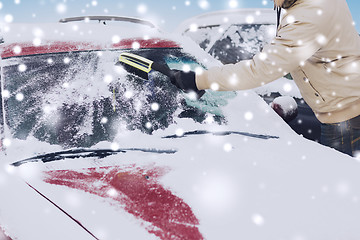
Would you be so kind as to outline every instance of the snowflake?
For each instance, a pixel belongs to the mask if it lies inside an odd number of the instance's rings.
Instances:
[[[13,49],[13,52],[16,54],[20,54],[22,50],[23,49],[19,46],[15,46]]]
[[[19,72],[25,72],[27,68],[28,67],[24,64],[20,64],[18,67]]]
[[[40,38],[44,36],[44,33],[42,29],[40,28],[34,28],[32,32],[34,36]]]
[[[108,84],[110,84],[113,80],[113,76],[111,75],[105,75],[104,78],[104,82]]]
[[[71,59],[67,57],[65,57],[63,61],[64,61],[65,65],[66,64],[70,63]]]
[[[144,4],[140,4],[139,6],[138,4],[137,11],[139,14],[145,14],[147,11],[147,6]]]
[[[112,142],[110,146],[111,150],[115,151],[119,150],[120,147],[119,144],[114,142],[113,144]]]
[[[293,15],[289,15],[286,19],[287,23],[290,24],[291,24],[295,22],[295,17]]]
[[[57,3],[56,9],[57,13],[62,14],[66,13],[67,9],[67,6],[63,3],[59,3],[58,5]]]
[[[316,39],[317,41],[320,45],[324,45],[327,41],[327,38],[323,35],[319,34],[321,35],[318,35]]]
[[[17,93],[15,97],[18,102],[19,100],[19,102],[24,100],[24,95],[22,93],[18,93],[18,95]]]
[[[250,24],[254,23],[255,19],[254,16],[250,15],[246,17],[246,23]]]
[[[201,9],[206,10],[210,7],[210,5],[208,1],[206,0],[199,0],[198,3],[198,5]]]
[[[185,64],[182,66],[182,70],[185,72],[190,72],[191,70],[191,68],[189,64]]]
[[[195,23],[191,23],[193,24],[190,24],[189,28],[190,32],[197,32],[198,30],[198,25]]]
[[[124,94],[125,98],[129,99],[133,97],[134,93],[131,91],[126,91]]]
[[[229,3],[229,7],[232,8],[237,8],[238,6],[238,1],[236,0],[230,0]]]
[[[212,116],[207,116],[205,120],[205,123],[210,124],[214,123],[215,121],[214,117]]]
[[[4,18],[4,19],[6,23],[10,23],[13,22],[14,19],[12,15],[10,14],[6,14]]]
[[[2,92],[2,96],[5,98],[9,98],[10,96],[10,92],[7,90],[3,90]]]
[[[225,143],[227,144],[224,144],[223,148],[225,152],[231,152],[233,148],[233,146],[229,143]]]
[[[9,147],[11,144],[11,140],[7,138],[3,139],[3,144],[5,147]]]
[[[252,112],[246,112],[244,115],[245,120],[249,121],[253,120],[254,116]]]
[[[261,61],[265,61],[267,58],[267,54],[262,52],[259,54],[259,58]]]
[[[136,50],[140,48],[140,43],[138,42],[133,42],[132,44],[132,48]]]
[[[117,197],[119,193],[118,192],[116,189],[112,188],[110,188],[107,192],[107,194],[111,197]]]
[[[252,217],[252,219],[253,223],[257,225],[257,226],[261,226],[264,225],[265,221],[262,215],[258,214],[254,214]]]
[[[220,87],[218,83],[212,83],[210,87],[213,91],[218,91]]]
[[[121,39],[118,35],[114,35],[112,38],[112,43],[115,44],[119,43]]]
[[[289,83],[287,83],[283,85],[283,90],[286,92],[290,92],[292,89],[292,85]]]
[[[195,70],[196,74],[200,75],[203,74],[204,70],[202,69],[204,68],[198,67],[197,66]]]
[[[151,110],[154,111],[158,111],[160,107],[161,106],[157,103],[152,103],[151,106]]]
[[[104,124],[106,124],[108,122],[108,118],[104,117],[101,119],[101,123]]]
[[[48,104],[46,104],[43,108],[43,110],[44,114],[48,115],[54,112],[55,110],[56,112],[56,106]]]
[[[36,46],[40,46],[42,41],[41,40],[41,39],[37,37],[33,39],[33,45]]]
[[[180,128],[175,131],[176,136],[180,137],[184,135],[184,130]]]

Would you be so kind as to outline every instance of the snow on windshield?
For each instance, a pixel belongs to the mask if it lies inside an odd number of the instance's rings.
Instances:
[[[155,72],[150,72],[148,81],[128,72],[122,67],[116,65],[120,51],[91,51],[27,56],[4,59],[5,120],[14,138],[25,139],[29,136],[33,136],[42,141],[69,147],[89,147],[101,141],[111,141],[119,132],[137,130],[150,134],[156,129],[164,129],[175,122],[175,117],[192,119],[196,122],[202,123],[211,115],[219,125],[226,122],[219,107],[227,104],[226,99],[236,96],[234,92],[224,93],[209,92],[199,101],[194,101],[188,96],[181,93],[165,76]],[[180,69],[187,67],[193,70],[204,67],[193,58],[183,53],[178,48],[177,49],[139,50],[136,53],[157,61],[167,63],[171,68]]]
[[[193,39],[197,44],[207,52],[208,52],[214,57],[218,59],[225,64],[228,63],[234,63],[245,59],[249,59],[258,52],[261,51],[262,45],[269,43],[275,35],[275,26],[271,24],[221,24],[223,25],[211,26],[197,29],[196,31],[190,31],[186,32],[186,35]]]

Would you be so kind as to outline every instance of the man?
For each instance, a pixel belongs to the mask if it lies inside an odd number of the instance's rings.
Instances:
[[[278,22],[280,17],[280,9],[284,9],[280,24],[278,24],[277,34],[273,41],[252,59],[209,69],[200,74],[199,73],[178,71],[172,79],[173,84],[186,91],[194,91],[209,89],[224,91],[229,90],[240,90],[251,89],[268,83],[290,73],[299,88],[304,99],[311,108],[322,124],[321,131],[321,142],[325,145],[330,146],[355,157],[357,151],[360,151],[360,39],[354,25],[346,0],[275,0],[274,4],[278,9]]]

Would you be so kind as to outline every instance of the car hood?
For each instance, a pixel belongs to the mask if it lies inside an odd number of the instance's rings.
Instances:
[[[263,112],[253,115],[254,120],[249,122],[249,116],[234,113],[228,123],[237,122],[238,129],[232,124],[208,128],[184,119],[179,119],[178,125],[156,132],[152,135],[145,135],[139,132],[133,132],[129,135],[119,136],[116,147],[110,143],[100,143],[92,149],[103,149],[110,146],[118,152],[104,157],[92,156],[74,158],[68,157],[52,162],[33,161],[17,166],[6,167],[0,190],[7,193],[0,199],[1,213],[1,221],[6,222],[5,231],[17,239],[63,239],[67,237],[76,239],[228,239],[236,237],[242,239],[357,239],[360,235],[358,224],[360,213],[358,203],[360,195],[359,180],[360,167],[357,161],[333,150],[307,140],[289,131],[280,130],[287,127],[275,114]],[[236,105],[250,96],[244,94],[231,103]],[[267,126],[262,125],[255,119],[268,116]],[[261,104],[255,108],[265,109],[266,104]],[[158,151],[142,151],[152,149]],[[179,130],[179,125],[185,128]]]

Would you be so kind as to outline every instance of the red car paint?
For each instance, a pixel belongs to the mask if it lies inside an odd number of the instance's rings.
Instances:
[[[156,39],[143,40],[145,39],[123,39],[118,43],[107,46],[86,42],[65,42],[55,41],[44,43],[39,46],[34,46],[33,43],[27,43],[11,44],[0,47],[1,56],[3,59],[12,57],[33,55],[42,54],[56,53],[69,52],[88,51],[105,50],[128,49],[132,49],[135,42],[141,49],[150,48],[179,48],[180,46],[176,43],[172,41],[155,38]],[[22,50],[19,52],[15,51],[15,47]]]
[[[47,172],[44,181],[51,184],[60,185],[80,190],[97,195],[103,198],[112,200],[108,202],[114,203],[119,207],[121,207],[138,219],[151,224],[146,228],[148,232],[156,235],[161,239],[204,239],[198,228],[199,222],[189,206],[183,200],[172,193],[170,189],[166,189],[157,180],[168,172],[167,168],[154,167],[144,168],[133,165],[125,168],[117,167],[112,167],[90,168],[79,171],[67,170],[59,170]]]

